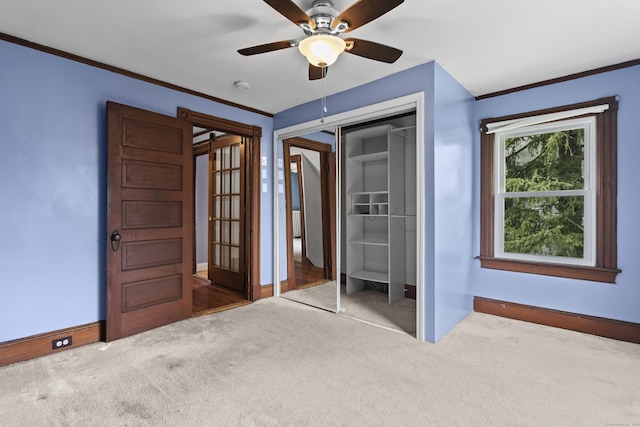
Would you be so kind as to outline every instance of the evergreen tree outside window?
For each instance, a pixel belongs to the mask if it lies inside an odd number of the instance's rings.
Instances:
[[[616,134],[615,130],[617,102],[613,97],[582,104],[482,121],[481,181],[481,253],[479,257],[482,267],[614,283],[617,272],[616,229]]]

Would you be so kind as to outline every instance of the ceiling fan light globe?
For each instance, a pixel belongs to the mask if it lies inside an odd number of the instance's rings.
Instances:
[[[321,34],[308,37],[299,42],[298,46],[300,51],[307,59],[310,64],[319,67],[326,67],[332,65],[337,59],[340,54],[345,50],[346,44],[342,38],[333,35]]]

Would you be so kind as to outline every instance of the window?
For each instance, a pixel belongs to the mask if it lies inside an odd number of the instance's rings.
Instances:
[[[589,265],[594,265],[592,232],[595,228],[595,192],[593,156],[592,152],[595,145],[595,119],[591,117],[525,127],[524,130],[497,132],[495,138],[496,155],[494,173],[495,253],[497,257],[547,262]]]
[[[614,283],[617,272],[616,231],[616,123],[617,101],[613,97],[580,104],[482,121],[481,174],[481,262],[482,268],[489,268]]]

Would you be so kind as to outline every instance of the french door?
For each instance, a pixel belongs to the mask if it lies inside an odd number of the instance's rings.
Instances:
[[[245,277],[246,267],[245,254],[242,243],[245,237],[244,221],[245,207],[243,194],[245,174],[244,154],[245,138],[240,136],[226,136],[213,141],[210,146],[210,174],[209,233],[209,249],[208,276],[213,283],[238,292],[246,293],[246,282]]]

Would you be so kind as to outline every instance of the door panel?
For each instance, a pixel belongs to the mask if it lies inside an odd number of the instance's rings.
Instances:
[[[174,118],[109,102],[107,106],[108,168],[108,234],[111,238],[107,250],[107,306],[106,339],[110,341],[190,317],[192,300],[191,285],[192,235],[191,212],[192,202],[191,124]],[[119,236],[118,245],[112,245],[114,235]]]
[[[182,202],[176,201],[173,202],[169,201],[122,201],[123,208],[122,213],[122,229],[158,228],[180,227],[182,223]]]
[[[182,257],[182,243],[181,239],[167,239],[162,240],[135,242],[124,242],[121,247],[122,253],[122,271],[129,270],[181,263]]]
[[[246,284],[245,273],[246,269],[243,245],[244,239],[244,206],[243,197],[245,185],[244,180],[244,138],[237,136],[228,136],[212,142],[210,146],[211,166],[211,176],[209,236],[210,243],[209,258],[209,278],[212,282],[222,286],[242,293],[246,293]]]

